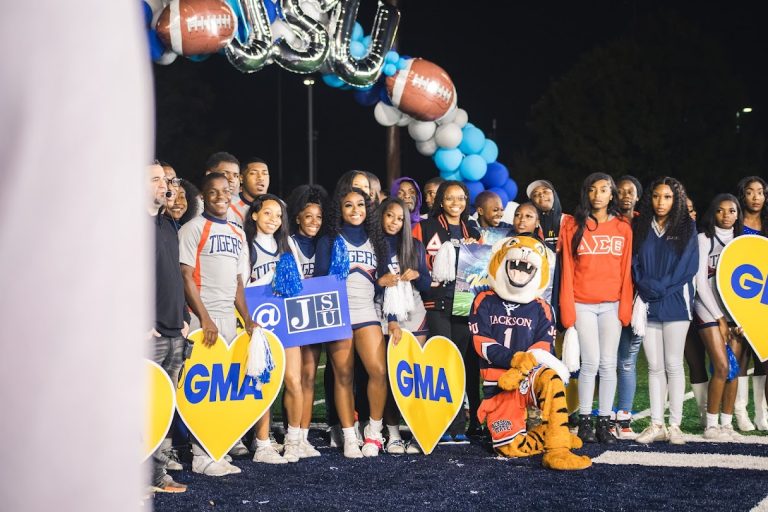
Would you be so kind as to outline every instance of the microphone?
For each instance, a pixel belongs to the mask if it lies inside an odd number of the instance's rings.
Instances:
[[[165,192],[165,197],[169,199],[172,197],[173,197],[173,192],[169,190]]]

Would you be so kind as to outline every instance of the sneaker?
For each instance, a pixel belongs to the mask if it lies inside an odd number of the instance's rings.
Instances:
[[[406,446],[403,440],[398,438],[399,439],[393,439],[389,438],[391,439],[387,442],[386,449],[386,453],[395,455],[404,454],[406,451]]]
[[[614,435],[610,416],[599,416],[598,418],[597,427],[595,431],[595,437],[598,442],[602,444],[616,444],[617,440]]]
[[[273,432],[270,431],[269,436],[269,438],[270,442],[275,450],[279,453],[283,452],[284,446],[284,445],[279,443],[276,439]]]
[[[331,448],[341,448],[344,444],[343,433],[340,424],[336,424],[328,428],[329,438],[329,444]]]
[[[251,455],[247,448],[242,441],[243,440],[238,440],[236,444],[229,450],[228,455],[233,457],[248,456]]]
[[[253,462],[271,464],[287,464],[289,461],[282,457],[271,443],[269,446],[257,447],[253,457]]]
[[[209,476],[213,476],[217,477],[231,474],[230,464],[223,459],[217,462],[207,455],[194,455],[192,462],[192,472]]]
[[[703,438],[705,439],[717,441],[724,441],[730,437],[722,431],[719,426],[709,426],[704,429]]]
[[[484,436],[484,432],[481,424],[474,422],[470,422],[470,423],[465,434],[469,437],[473,437],[480,438]]]
[[[229,474],[238,474],[242,472],[242,470],[238,467],[234,465],[230,461],[225,458],[223,458],[221,462],[226,466],[229,471]]]
[[[165,451],[164,454],[166,456],[167,460],[165,464],[165,469],[171,471],[178,471],[183,470],[183,466],[180,462],[179,457],[177,450],[172,448]]]
[[[596,443],[597,441],[593,427],[592,423],[592,419],[591,415],[580,415],[579,416],[577,436],[585,443]]]
[[[470,442],[468,438],[465,434],[460,433],[453,436],[454,444],[470,444]]]
[[[344,456],[347,458],[363,458],[363,453],[362,453],[356,437],[352,438],[344,438],[343,449]]]
[[[301,458],[307,458],[318,457],[322,455],[309,441],[302,439],[300,443],[301,451]]]
[[[744,432],[755,431],[755,426],[750,419],[746,410],[742,409],[734,411],[734,416],[736,420],[738,430]]]
[[[444,434],[437,443],[440,445],[454,444],[454,440],[452,436],[449,434]]]
[[[641,444],[649,444],[658,441],[668,441],[668,433],[665,425],[651,424],[639,434],[635,441]]]
[[[669,426],[668,435],[669,443],[675,445],[682,445],[687,444],[685,440],[679,426],[673,424]]]
[[[406,454],[422,454],[423,452],[418,443],[415,439],[413,439],[407,444],[406,449]]]
[[[364,445],[365,441],[365,437],[363,428],[361,428],[360,422],[356,420],[354,424],[355,432],[358,441],[358,445],[361,447]]]
[[[302,452],[303,452],[300,439],[296,439],[294,440],[286,440],[282,457],[289,462],[297,462],[301,457]]]
[[[733,429],[732,423],[727,425],[720,425],[720,431],[724,441],[740,441],[744,440],[746,436],[744,436]]]
[[[372,432],[370,428],[366,425],[365,430],[365,436],[364,443],[362,447],[362,454],[367,457],[374,457],[379,455],[383,448],[384,442],[383,436],[380,432],[376,433]]]
[[[637,438],[638,434],[632,430],[631,425],[632,417],[631,413],[624,411],[617,411],[614,426],[615,437],[620,440],[633,440]]]
[[[176,482],[173,479],[170,475],[164,475],[163,479],[158,485],[154,485],[150,487],[150,492],[171,493],[184,493],[187,489],[187,485]]]

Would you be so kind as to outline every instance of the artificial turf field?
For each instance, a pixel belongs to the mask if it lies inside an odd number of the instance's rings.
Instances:
[[[590,445],[577,452],[593,457],[593,467],[581,472],[555,472],[541,467],[541,456],[525,459],[503,459],[489,452],[478,439],[469,445],[438,446],[431,455],[384,455],[371,459],[347,460],[338,450],[329,448],[323,425],[325,420],[321,368],[318,373],[314,420],[321,426],[310,431],[310,440],[322,453],[321,457],[279,466],[252,463],[248,457],[233,462],[243,470],[241,474],[217,478],[194,474],[186,463],[184,471],[172,473],[176,480],[189,484],[188,492],[179,495],[158,494],[150,501],[158,511],[272,510],[513,510],[518,508],[568,510],[768,510],[768,436],[763,433],[748,434],[740,443],[713,443],[702,440],[694,399],[685,401],[683,429],[689,442],[683,446],[657,443],[647,446],[624,440],[613,447]],[[638,384],[635,406],[637,413],[648,408],[647,367],[641,350],[638,362]],[[648,418],[632,423],[637,431],[648,425]],[[275,422],[279,423],[280,406],[274,406]]]

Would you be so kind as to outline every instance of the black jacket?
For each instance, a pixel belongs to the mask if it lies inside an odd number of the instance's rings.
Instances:
[[[185,310],[185,302],[184,289],[179,260],[179,245],[177,231],[172,220],[162,213],[152,218],[155,229],[156,306],[155,313],[155,328],[162,336],[175,337],[181,336],[181,330],[183,326]]]

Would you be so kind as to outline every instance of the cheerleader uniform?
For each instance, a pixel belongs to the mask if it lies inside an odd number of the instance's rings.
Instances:
[[[315,264],[316,243],[317,239],[308,237],[295,232],[289,239],[289,243],[303,278],[308,278],[313,277]]]
[[[694,304],[694,319],[697,329],[718,326],[718,319],[724,316],[731,326],[733,322],[724,306],[717,290],[715,276],[717,264],[722,250],[733,238],[733,229],[726,229],[715,227],[714,237],[710,238],[704,233],[698,234],[699,266],[696,277],[697,293]]]
[[[277,243],[273,236],[260,233],[257,233],[250,247],[250,265],[251,263],[250,275],[246,286],[251,287],[271,284],[274,276],[274,272],[279,258]]]

